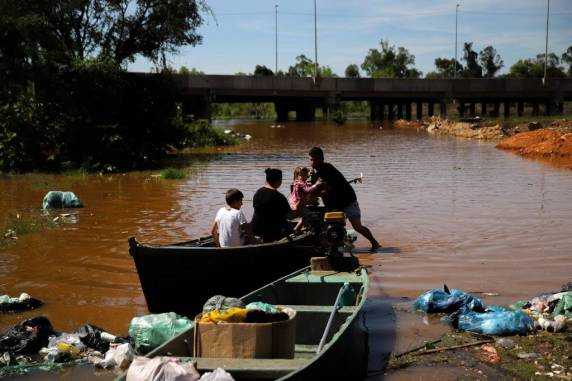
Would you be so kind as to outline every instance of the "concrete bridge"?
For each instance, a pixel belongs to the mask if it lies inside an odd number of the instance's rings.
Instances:
[[[448,106],[456,106],[461,116],[476,115],[477,104],[482,115],[500,115],[501,104],[504,117],[510,117],[512,109],[519,116],[523,115],[525,103],[532,105],[533,113],[539,113],[541,104],[545,113],[563,113],[564,102],[572,100],[572,79],[549,78],[544,86],[541,79],[419,79],[325,78],[315,81],[310,78],[217,75],[186,75],[172,74],[183,95],[182,101],[187,112],[195,115],[200,118],[211,118],[211,103],[262,102],[274,102],[278,120],[283,121],[288,119],[288,112],[295,111],[297,120],[314,120],[315,108],[322,108],[325,114],[337,109],[342,101],[369,101],[372,120],[400,118],[411,119],[414,108],[416,118],[420,119],[425,111],[428,116],[436,115],[436,105],[440,116],[446,117]],[[146,76],[154,74],[143,74],[131,73],[131,75]]]

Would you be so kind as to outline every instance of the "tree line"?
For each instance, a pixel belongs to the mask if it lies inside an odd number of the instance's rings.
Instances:
[[[509,67],[509,72],[499,76],[498,72],[504,67],[504,62],[494,46],[487,46],[477,53],[473,48],[473,42],[464,42],[461,61],[452,58],[438,57],[434,62],[436,70],[426,73],[425,78],[493,78],[497,77],[518,78],[542,78],[544,74],[545,54],[538,54],[535,58],[521,59]],[[423,73],[414,67],[415,63],[415,56],[404,47],[392,45],[386,40],[381,40],[379,48],[373,48],[369,50],[361,64],[349,64],[344,71],[344,76],[348,78],[423,78]],[[316,75],[316,64],[303,54],[296,57],[296,63],[288,67],[287,71],[279,71],[275,73],[265,65],[257,65],[251,75],[260,76],[269,76],[312,77]],[[557,78],[572,77],[572,45],[560,55],[553,53],[548,54],[547,67],[547,76]],[[317,77],[338,77],[328,65],[318,67]],[[567,71],[564,65],[568,66]]]

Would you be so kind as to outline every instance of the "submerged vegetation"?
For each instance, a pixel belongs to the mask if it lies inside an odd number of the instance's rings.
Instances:
[[[39,216],[23,216],[18,213],[14,215],[10,214],[4,219],[0,221],[0,249],[1,249],[7,246],[12,242],[19,239],[21,236],[43,230],[54,226],[55,222],[45,216],[37,215]]]
[[[188,172],[186,170],[177,168],[167,168],[163,170],[162,170],[160,174],[163,179],[183,179],[187,177],[188,176]]]

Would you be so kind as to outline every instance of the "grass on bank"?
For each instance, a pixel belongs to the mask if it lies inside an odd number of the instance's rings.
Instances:
[[[9,215],[4,221],[0,221],[0,249],[8,246],[11,242],[15,241],[24,235],[52,228],[55,224],[52,220],[44,216],[31,216],[25,217],[19,214],[14,215]]]
[[[160,174],[161,178],[166,179],[183,179],[189,176],[189,171],[184,169],[176,168],[169,167],[161,171]]]

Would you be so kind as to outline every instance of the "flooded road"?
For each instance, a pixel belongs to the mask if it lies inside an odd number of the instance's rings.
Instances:
[[[360,259],[371,267],[371,296],[389,298],[396,301],[417,297],[420,293],[443,284],[466,291],[500,294],[493,297],[483,297],[487,303],[509,304],[519,299],[527,299],[541,292],[555,290],[572,278],[571,250],[572,244],[572,171],[549,166],[498,150],[490,143],[427,135],[424,131],[381,128],[366,122],[352,122],[341,127],[320,123],[288,123],[276,129],[266,122],[229,124],[223,126],[254,136],[251,140],[239,146],[191,155],[179,163],[190,170],[189,178],[181,180],[165,180],[157,177],[158,171],[121,174],[76,176],[32,175],[0,177],[0,219],[15,216],[52,219],[59,215],[51,210],[49,216],[41,216],[41,200],[48,190],[73,190],[86,205],[50,229],[25,235],[0,250],[0,294],[18,295],[24,291],[47,303],[40,311],[0,316],[0,330],[38,313],[47,316],[57,330],[73,330],[85,323],[91,323],[118,334],[126,334],[130,319],[147,311],[133,263],[127,251],[127,237],[134,236],[141,242],[170,243],[207,234],[217,209],[224,204],[224,192],[231,187],[239,188],[245,195],[244,211],[248,218],[252,216],[251,196],[263,184],[265,167],[279,167],[285,172],[282,192],[286,194],[293,169],[298,165],[308,165],[307,152],[314,144],[323,147],[327,161],[333,163],[348,179],[364,174],[364,182],[355,186],[363,215],[362,220],[384,247],[380,254],[360,254]],[[380,329],[397,330],[394,351],[400,352],[444,330],[439,323],[427,325],[416,314],[402,321],[399,314]],[[368,242],[361,236],[357,245],[366,248]]]

